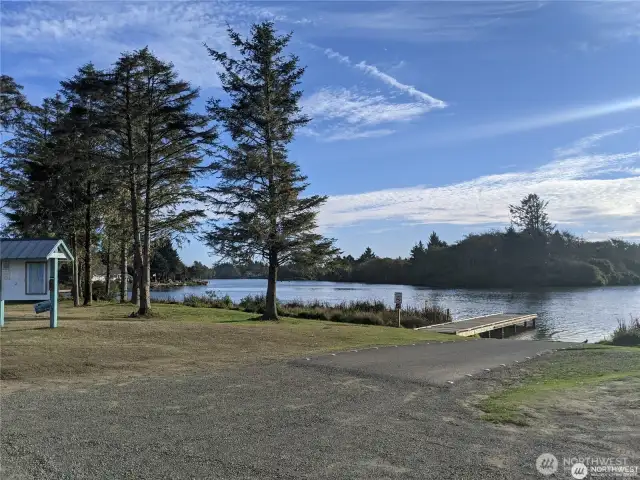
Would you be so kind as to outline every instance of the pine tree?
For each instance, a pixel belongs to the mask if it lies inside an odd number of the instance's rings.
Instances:
[[[299,166],[288,158],[288,145],[293,139],[296,131],[311,120],[301,113],[299,102],[302,94],[297,88],[304,72],[296,56],[285,56],[285,50],[291,39],[291,34],[278,37],[272,23],[266,22],[252,26],[249,38],[244,39],[230,28],[228,32],[232,43],[239,50],[239,58],[208,48],[209,54],[224,70],[219,75],[224,91],[230,96],[231,104],[226,107],[219,99],[208,102],[208,110],[212,116],[226,131],[232,140],[231,145],[222,148],[218,160],[211,166],[219,172],[219,183],[209,191],[213,209],[223,220],[216,222],[203,238],[214,251],[223,257],[246,263],[260,256],[268,262],[268,281],[264,319],[277,319],[276,296],[276,285],[279,266],[292,262],[303,264],[319,263],[338,252],[332,241],[315,233],[317,210],[327,199],[323,196],[302,196],[308,185],[306,177],[300,173]]]
[[[536,234],[545,236],[551,234],[556,227],[550,223],[546,210],[549,202],[539,198],[537,194],[529,194],[521,200],[520,205],[509,205],[509,209],[511,217],[512,223],[520,228],[526,233],[530,235]]]
[[[365,251],[363,253],[356,261],[358,263],[363,263],[373,259],[377,258],[376,254],[374,253],[370,247],[366,247]]]
[[[410,255],[410,261],[415,264],[420,263],[424,258],[426,253],[426,249],[422,241],[420,241],[411,248]]]
[[[0,169],[0,185],[8,194],[3,211],[8,220],[7,228],[10,232],[22,235],[36,237],[60,234],[59,222],[64,213],[58,193],[60,181],[57,140],[54,134],[62,118],[66,112],[66,107],[59,96],[44,99],[42,106],[32,107],[14,126],[13,137],[6,142],[4,154],[5,161],[4,168]]]
[[[427,247],[428,250],[432,250],[434,249],[447,247],[447,243],[441,240],[435,231],[433,231],[430,236],[429,239]]]
[[[139,304],[138,315],[150,315],[151,304],[150,293],[151,243],[153,239],[193,231],[197,221],[205,215],[202,209],[187,206],[203,199],[195,187],[194,182],[200,171],[200,164],[217,135],[209,125],[209,117],[191,112],[191,108],[200,93],[187,82],[179,80],[173,65],[159,60],[146,49],[122,55],[114,69],[115,93],[109,105],[111,113],[111,133],[113,137],[121,175],[129,189],[134,249],[134,286],[139,285]]]
[[[29,111],[31,107],[22,92],[23,86],[16,83],[14,79],[7,75],[0,75],[0,130],[2,133],[10,131],[24,119],[24,115]]]
[[[105,113],[105,102],[109,95],[112,86],[106,73],[95,68],[93,64],[89,63],[79,68],[77,74],[70,79],[61,82],[62,92],[69,106],[69,113],[66,120],[65,134],[71,139],[72,154],[68,161],[73,163],[74,167],[81,169],[82,173],[78,178],[79,182],[78,188],[85,194],[79,201],[84,208],[83,230],[84,270],[83,306],[92,305],[92,276],[93,251],[97,241],[97,229],[101,221],[100,216],[101,202],[110,189],[110,155],[107,148],[107,141],[104,134],[108,119]]]

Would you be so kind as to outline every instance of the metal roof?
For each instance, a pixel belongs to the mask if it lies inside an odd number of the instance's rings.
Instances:
[[[60,253],[64,254],[71,261],[72,257],[68,249],[62,240],[56,239],[0,239],[0,260],[5,259],[48,259],[52,254],[57,253],[59,248],[63,249]]]

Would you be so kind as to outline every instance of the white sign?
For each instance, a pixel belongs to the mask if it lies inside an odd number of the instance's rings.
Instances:
[[[396,309],[397,308],[401,308],[402,302],[402,293],[400,292],[395,292],[394,296]]]
[[[2,278],[5,280],[10,280],[10,266],[9,262],[1,262],[2,264]]]

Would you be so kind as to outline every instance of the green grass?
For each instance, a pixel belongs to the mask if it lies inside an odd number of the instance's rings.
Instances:
[[[284,318],[277,322],[257,320],[258,315],[235,310],[189,307],[177,304],[154,304],[152,318],[127,318],[136,308],[129,304],[97,303],[92,306],[74,308],[70,302],[61,302],[58,329],[48,329],[48,314],[35,315],[31,305],[14,305],[7,307],[6,323],[0,332],[0,377],[7,379],[65,378],[111,371],[138,372],[163,375],[172,372],[208,371],[221,366],[232,366],[267,360],[276,360],[323,352],[378,345],[396,345],[426,341],[455,341],[463,338],[438,333],[380,326],[345,324],[325,321]]]
[[[529,409],[535,409],[539,403],[571,389],[582,389],[603,383],[630,378],[640,378],[640,351],[634,348],[612,347],[597,345],[574,350],[558,352],[548,359],[536,363],[529,374],[513,385],[491,395],[480,404],[480,409],[484,412],[483,419],[494,423],[509,423],[522,426],[530,425]]]

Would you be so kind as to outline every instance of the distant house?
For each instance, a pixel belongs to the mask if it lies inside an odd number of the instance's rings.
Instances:
[[[62,240],[54,239],[0,239],[0,327],[4,322],[4,307],[5,301],[26,302],[34,302],[50,301],[49,311],[51,319],[50,326],[55,327],[57,323],[58,281],[58,268],[60,260],[73,261],[73,256]]]

